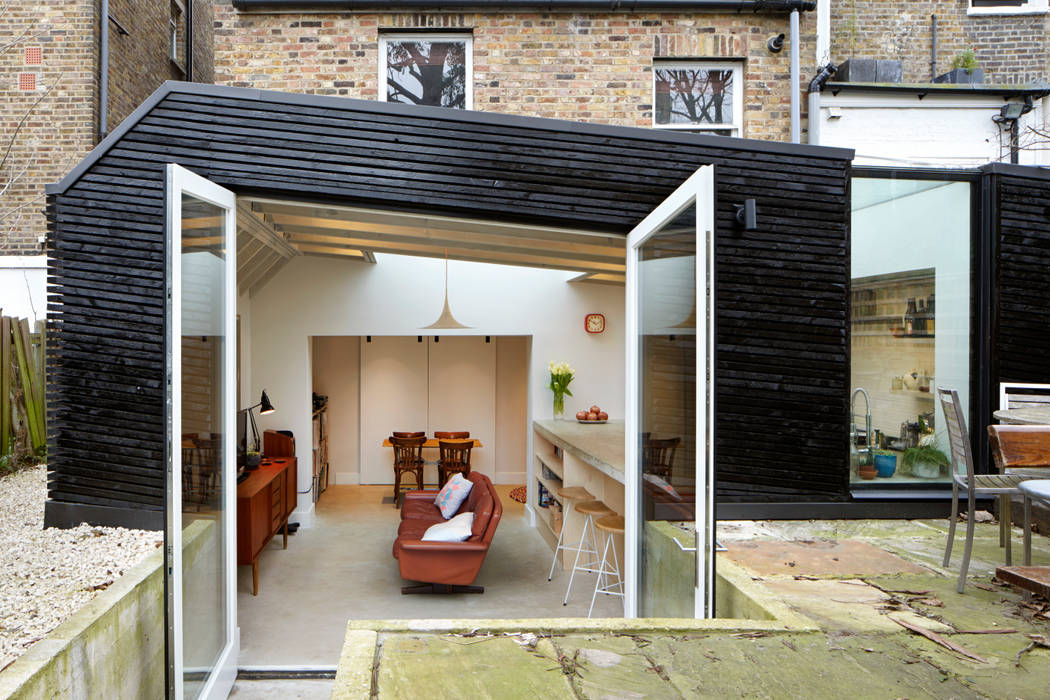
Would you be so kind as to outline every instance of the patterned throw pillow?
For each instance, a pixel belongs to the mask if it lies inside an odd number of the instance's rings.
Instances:
[[[459,473],[455,473],[440,491],[434,501],[440,510],[442,516],[447,520],[453,516],[467,498],[473,485],[471,481],[465,478]]]
[[[682,500],[681,496],[673,486],[663,479],[653,474],[646,473],[643,474],[643,478],[657,488],[667,493],[669,496],[678,501]]]
[[[444,522],[440,522],[428,528],[422,537],[422,541],[459,542],[467,540],[471,536],[475,514],[471,512],[464,512]]]

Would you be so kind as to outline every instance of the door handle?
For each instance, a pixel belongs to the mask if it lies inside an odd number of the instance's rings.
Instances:
[[[692,547],[686,547],[679,541],[677,537],[672,538],[675,543],[682,551],[687,552],[696,552],[698,548],[696,546]]]

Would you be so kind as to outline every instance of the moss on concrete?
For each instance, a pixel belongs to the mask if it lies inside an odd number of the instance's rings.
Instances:
[[[349,630],[340,655],[331,700],[368,700],[372,694],[373,669],[379,637],[375,631],[363,630]]]

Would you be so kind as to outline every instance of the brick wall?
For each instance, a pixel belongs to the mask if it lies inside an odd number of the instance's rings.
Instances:
[[[1050,72],[1050,23],[1047,15],[967,15],[968,0],[835,0],[832,6],[831,60],[837,64],[849,58],[886,58],[903,60],[903,82],[927,82],[931,80],[932,15],[936,15],[938,23],[938,49],[937,74],[950,71],[953,57],[967,48],[973,48],[985,73],[985,83],[1020,84],[1046,78]]]
[[[110,0],[110,13],[129,33],[123,36],[111,23],[110,33],[108,129],[112,130],[166,80],[186,80],[185,69],[184,40],[178,44],[178,60],[174,61],[170,57],[171,11],[171,0]],[[194,0],[194,68],[192,77],[195,82],[212,82],[212,31],[211,4],[209,0]],[[185,12],[179,14],[178,28],[179,36],[183,38],[185,30]]]
[[[94,146],[97,49],[95,34],[97,9],[93,0],[13,0],[0,24],[0,47],[16,42],[5,50],[0,49],[0,156],[12,144],[10,154],[0,169],[0,254],[41,254],[39,239],[45,233],[43,186],[60,178]],[[38,88],[28,92],[18,90],[20,73],[34,73]],[[26,47],[40,47],[42,65],[24,65]]]
[[[473,29],[474,108],[480,110],[643,127],[652,126],[652,64],[655,57],[746,57],[744,137],[787,141],[790,134],[789,49],[773,55],[764,46],[769,37],[789,30],[787,15],[735,14],[604,13],[399,14],[239,13],[225,0],[215,0],[215,83],[296,92],[377,99],[378,71],[378,33],[380,28],[430,28],[440,32]],[[802,16],[802,56],[813,56],[816,16],[808,12]],[[814,69],[804,57],[803,82],[808,81]]]

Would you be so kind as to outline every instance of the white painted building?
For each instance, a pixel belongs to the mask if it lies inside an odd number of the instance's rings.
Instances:
[[[819,123],[816,130],[811,127],[809,143],[856,149],[855,166],[970,168],[997,161],[1011,162],[1011,137],[1009,123],[996,122],[993,118],[1000,118],[1004,105],[1024,105],[1026,96],[1032,103],[1032,109],[1020,117],[1018,123],[1019,142],[1018,163],[1028,165],[1050,165],[1050,143],[1038,145],[1029,127],[1039,128],[1050,121],[1050,101],[1044,97],[1047,90],[1017,86],[953,85],[874,85],[831,82],[825,86],[819,97]]]

